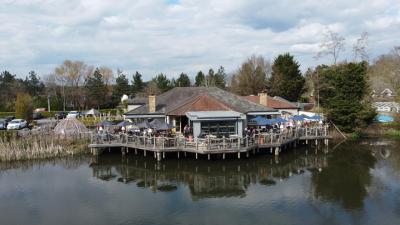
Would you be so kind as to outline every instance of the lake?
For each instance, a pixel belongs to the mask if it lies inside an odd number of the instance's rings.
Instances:
[[[277,158],[266,152],[249,158],[220,160],[213,160],[186,158],[176,159],[176,155],[167,155],[167,159],[159,162],[150,157],[137,156],[130,154],[124,157],[116,153],[105,154],[98,157],[80,156],[58,159],[11,163],[0,163],[0,206],[1,224],[9,225],[18,224],[66,225],[77,224],[225,224],[372,224],[400,224],[400,141],[389,139],[366,139],[359,141],[351,141],[337,145],[331,144],[329,150],[322,146],[318,150],[314,147],[305,147],[289,150]]]

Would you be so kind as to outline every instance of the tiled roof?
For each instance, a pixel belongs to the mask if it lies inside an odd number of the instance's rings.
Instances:
[[[294,104],[287,101],[280,97],[275,97],[267,96],[267,107],[273,108],[276,109],[298,109],[299,107]],[[241,96],[242,98],[255,103],[259,103],[260,101],[260,96],[250,95],[252,96]]]
[[[156,112],[153,114],[164,114],[171,115],[168,113],[177,113],[180,115],[184,114],[188,110],[193,108],[200,111],[208,111],[209,108],[217,110],[230,110],[243,113],[252,112],[268,112],[275,111],[275,109],[263,106],[257,103],[252,102],[242,98],[239,96],[215,87],[177,87],[156,97]],[[130,101],[130,104],[143,104],[139,107],[126,113],[126,115],[141,115],[150,114],[148,110],[148,102],[147,98],[139,98]]]

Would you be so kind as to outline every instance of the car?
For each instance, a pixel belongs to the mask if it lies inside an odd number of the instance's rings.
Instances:
[[[7,126],[7,130],[18,130],[24,128],[26,128],[28,125],[27,121],[22,119],[15,119],[11,121],[10,121]]]
[[[38,120],[43,118],[43,115],[42,114],[38,112],[34,112],[32,116],[32,117],[34,120]]]
[[[67,114],[68,113],[62,112],[57,112],[56,114],[55,112],[54,118],[58,120],[58,119],[62,119],[66,118]]]
[[[0,130],[5,130],[7,127],[7,121],[4,119],[0,119]]]
[[[5,118],[5,120],[7,123],[15,119],[15,116],[9,116]]]
[[[77,111],[71,111],[67,114],[66,118],[76,118],[80,116],[80,113]]]

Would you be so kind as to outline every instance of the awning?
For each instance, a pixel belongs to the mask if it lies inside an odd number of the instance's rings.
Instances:
[[[197,111],[193,112],[187,112],[186,115],[187,116],[189,120],[193,121],[206,120],[229,120],[246,119],[246,115],[245,114],[234,111]]]

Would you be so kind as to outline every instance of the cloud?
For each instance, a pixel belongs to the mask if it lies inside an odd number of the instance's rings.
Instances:
[[[296,1],[284,0],[280,1],[242,0],[233,1],[223,0],[216,1],[208,0],[199,1],[191,0],[146,0],[128,1],[62,0],[58,1],[46,0],[0,0],[0,19],[3,23],[0,27],[0,70],[8,70],[21,76],[25,76],[31,68],[44,75],[50,73],[54,67],[65,59],[78,59],[97,66],[107,65],[115,70],[119,68],[130,74],[138,69],[147,79],[162,72],[170,76],[177,76],[181,71],[193,75],[199,70],[207,71],[211,67],[224,66],[229,73],[236,70],[242,61],[253,54],[259,54],[271,59],[284,52],[292,52],[304,69],[322,63],[329,63],[329,57],[316,62],[313,58],[323,37],[322,33],[328,27],[346,37],[346,51],[340,59],[351,59],[351,43],[365,30],[370,34],[369,51],[372,57],[388,52],[391,47],[400,44],[397,38],[400,34],[400,2],[395,0],[365,0],[362,5],[357,0],[320,1],[314,0]]]

